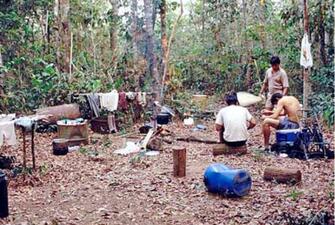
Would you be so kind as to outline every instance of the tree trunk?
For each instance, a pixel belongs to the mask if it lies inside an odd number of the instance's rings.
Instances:
[[[5,74],[1,72],[0,73],[0,95],[1,97],[4,93],[4,84]],[[0,46],[0,69],[3,65],[3,61],[1,51],[2,47],[1,49],[1,44]]]
[[[167,60],[166,56],[168,45],[168,41],[166,27],[166,10],[167,12],[166,0],[161,0],[160,9],[161,28],[161,38],[162,56],[162,63],[161,70],[163,74],[165,65],[167,65]]]
[[[160,82],[160,78],[157,67],[157,60],[154,51],[154,40],[153,19],[152,15],[153,13],[153,2],[150,0],[144,0],[144,21],[146,34],[147,38],[146,43],[147,41],[146,48],[147,46],[146,53],[147,61],[149,62],[148,67],[149,74],[151,79],[152,79],[152,92],[155,94],[154,99],[156,100],[160,100],[159,98]]]
[[[306,109],[308,109],[308,99],[310,90],[309,73],[309,69],[307,69],[303,68],[303,108],[305,109],[303,113],[303,117],[306,118],[307,118],[307,113]],[[308,34],[309,32],[309,24],[308,11],[307,0],[305,0],[303,1],[304,5],[304,12],[303,16],[304,26],[304,33]]]
[[[324,12],[324,6],[323,1],[320,1],[320,15],[319,20],[320,18],[319,25],[319,30],[320,44],[320,52],[321,60],[324,66],[328,65],[327,64],[327,59],[325,47],[325,31],[323,18]]]
[[[173,26],[170,37],[169,38],[168,45],[166,49],[166,51],[164,63],[164,68],[163,73],[161,86],[160,93],[160,98],[162,102],[164,99],[164,90],[165,80],[168,72],[168,68],[169,58],[171,47],[172,41],[174,37],[178,23],[183,13],[183,2],[184,1],[180,0],[180,13],[174,23]]]
[[[268,167],[264,169],[264,174],[263,176],[264,180],[272,181],[273,180],[279,183],[286,183],[293,184],[301,182],[302,176],[301,171],[296,169],[279,168],[275,167]]]
[[[116,50],[117,44],[117,32],[118,14],[118,1],[116,0],[110,0],[110,4],[112,5],[111,21],[110,24],[110,49],[113,55]]]
[[[132,0],[131,11],[132,22],[131,24],[132,42],[132,48],[134,56],[134,61],[136,61],[139,55],[138,44],[139,39],[139,35],[137,25],[137,9],[138,7],[137,0]]]
[[[55,15],[57,16],[58,30],[57,39],[58,43],[57,56],[57,63],[58,67],[61,72],[69,73],[70,69],[70,42],[71,38],[70,29],[69,15],[70,5],[69,0],[55,0]]]

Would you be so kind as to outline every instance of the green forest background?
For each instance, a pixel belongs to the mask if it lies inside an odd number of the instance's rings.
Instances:
[[[187,102],[193,93],[219,95],[231,89],[247,91],[258,94],[265,71],[269,66],[269,60],[272,55],[278,55],[289,77],[290,86],[289,94],[297,96],[301,101],[303,90],[302,68],[299,64],[301,40],[303,36],[303,1],[293,0],[276,1],[270,0],[242,0],[238,1],[222,0],[192,0],[181,1],[165,0],[121,0],[0,0],[0,63],[1,93],[0,106],[2,112],[30,112],[39,107],[64,103],[69,93],[88,92],[103,92],[113,89],[129,91],[151,91],[159,93],[163,87],[165,100],[173,99]],[[328,126],[334,125],[334,0],[309,0],[308,4],[309,24],[309,34],[312,47],[314,64],[310,74],[311,87],[310,104],[312,109],[323,117]]]

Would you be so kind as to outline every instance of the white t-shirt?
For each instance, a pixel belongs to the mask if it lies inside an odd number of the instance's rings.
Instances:
[[[216,124],[223,125],[224,127],[224,133],[223,137],[225,141],[232,142],[242,141],[246,141],[248,137],[248,133],[247,129],[248,123],[252,118],[252,116],[247,109],[241,106],[234,105],[230,105],[220,110],[216,118]]]

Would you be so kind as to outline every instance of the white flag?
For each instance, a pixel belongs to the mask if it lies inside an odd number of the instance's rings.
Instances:
[[[301,46],[301,50],[300,65],[306,67],[304,68],[312,67],[313,65],[313,61],[311,51],[311,45],[308,40],[308,36],[307,33],[305,33],[302,40]]]

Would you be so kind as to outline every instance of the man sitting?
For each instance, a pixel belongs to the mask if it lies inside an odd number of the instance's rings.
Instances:
[[[216,129],[219,133],[220,143],[224,143],[229,146],[234,147],[242,146],[246,143],[248,136],[248,131],[246,130],[253,128],[256,124],[255,120],[246,108],[238,105],[238,101],[237,96],[235,92],[231,92],[225,96],[225,101],[228,106],[221,109],[218,114],[216,118]]]
[[[263,132],[264,140],[264,144],[265,150],[269,150],[270,127],[274,127],[276,129],[295,129],[299,128],[299,118],[298,114],[301,109],[299,101],[295,97],[291,96],[284,96],[280,93],[272,94],[271,101],[272,104],[277,106],[272,115],[268,116],[262,116],[263,120],[264,119],[262,128]],[[285,117],[279,118],[283,112],[284,116]]]

